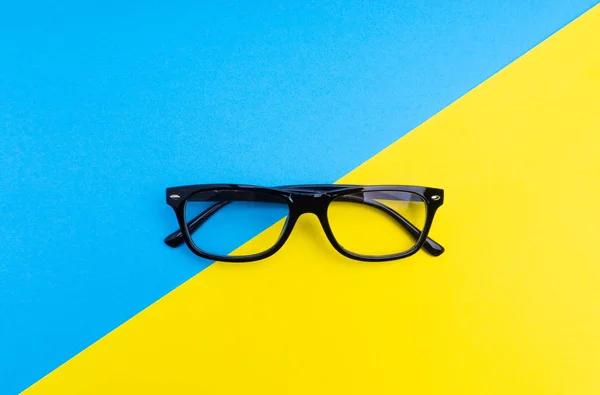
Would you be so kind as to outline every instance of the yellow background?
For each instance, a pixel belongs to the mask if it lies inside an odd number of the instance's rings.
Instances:
[[[446,189],[446,200],[436,217],[431,235],[447,249],[441,257],[435,259],[422,252],[403,261],[372,264],[345,259],[331,248],[314,217],[303,216],[283,250],[268,260],[242,265],[216,263],[148,308],[28,389],[26,394],[114,394],[118,393],[283,394],[600,394],[600,7],[597,6],[342,179],[344,183],[427,185]]]

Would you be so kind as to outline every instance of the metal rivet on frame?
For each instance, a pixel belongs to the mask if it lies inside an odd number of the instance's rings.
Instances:
[[[432,200],[437,201],[441,199],[441,196],[437,195],[435,195],[431,196],[431,198]]]
[[[173,194],[169,196],[169,198],[174,200],[178,200],[180,199],[180,195],[174,194]]]

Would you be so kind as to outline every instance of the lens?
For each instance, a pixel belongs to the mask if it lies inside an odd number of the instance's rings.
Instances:
[[[276,244],[280,237],[289,212],[288,204],[281,197],[272,194],[247,190],[227,190],[215,191],[199,191],[189,197],[185,205],[185,218],[188,225],[188,232],[194,245],[202,251],[214,255],[223,256],[245,256],[259,254],[268,250]],[[260,236],[250,242],[247,241],[252,239],[260,232]]]
[[[328,210],[328,221],[333,234],[337,242],[346,250],[354,254],[374,257],[399,254],[410,250],[416,245],[426,221],[427,211],[426,203],[419,195],[408,192],[382,190],[356,193],[345,195],[337,198],[330,203]]]

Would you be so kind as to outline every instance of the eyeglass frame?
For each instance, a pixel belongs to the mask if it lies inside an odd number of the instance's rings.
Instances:
[[[420,186],[388,185],[309,184],[272,187],[236,184],[200,184],[196,185],[180,186],[166,188],[166,202],[175,212],[180,229],[175,231],[164,239],[165,244],[174,248],[185,243],[194,254],[203,258],[215,261],[239,263],[257,261],[267,258],[280,250],[289,237],[300,215],[311,213],[316,215],[330,243],[340,254],[351,259],[369,262],[381,262],[401,259],[411,256],[422,248],[433,256],[439,256],[445,251],[444,247],[428,237],[436,211],[444,202],[444,190],[436,188]],[[289,212],[278,239],[273,246],[263,252],[241,256],[216,255],[202,250],[193,242],[189,229],[193,232],[213,214],[229,202],[217,202],[190,221],[186,222],[185,211],[186,203],[191,196],[204,191],[235,191],[255,193],[275,196],[288,205]],[[327,213],[330,203],[342,196],[365,192],[402,192],[417,195],[426,203],[426,216],[423,229],[419,230],[402,216],[386,206],[382,205],[377,208],[389,210],[388,214],[394,216],[415,239],[415,232],[420,235],[411,249],[400,253],[376,256],[357,254],[345,249],[336,239],[331,229]],[[364,201],[357,203],[370,204]]]

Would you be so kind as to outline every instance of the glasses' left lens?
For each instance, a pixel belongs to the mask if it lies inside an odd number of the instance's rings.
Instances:
[[[187,200],[185,206],[185,217],[191,239],[194,245],[203,252],[223,257],[232,256],[248,256],[262,253],[273,247],[279,239],[289,212],[289,207],[285,200],[277,195],[249,190],[223,190],[219,191],[200,191],[190,196]]]
[[[381,190],[348,194],[337,198],[330,203],[327,214],[330,227],[336,241],[345,249],[354,254],[375,257],[404,253],[414,248],[420,237],[426,221],[427,213],[427,205],[423,198],[410,192]]]

